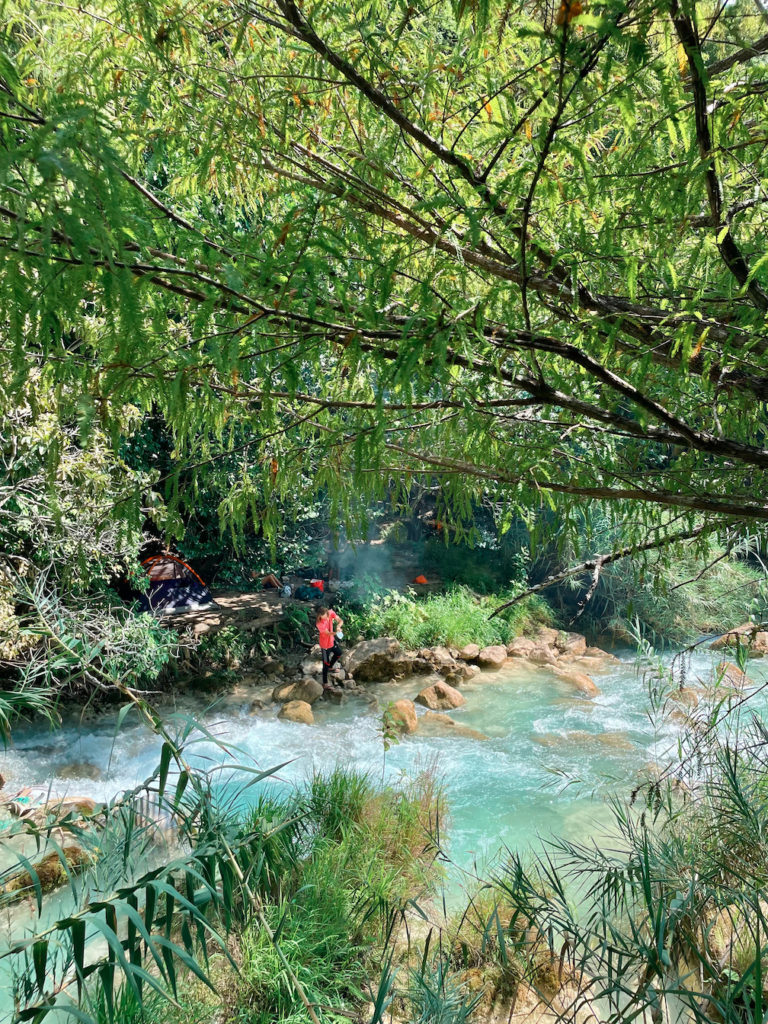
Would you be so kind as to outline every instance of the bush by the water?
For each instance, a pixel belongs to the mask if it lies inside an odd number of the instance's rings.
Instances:
[[[304,793],[281,807],[283,821],[299,820],[292,875],[286,881],[280,899],[269,900],[264,910],[273,932],[279,935],[279,949],[256,920],[247,926],[238,943],[240,973],[228,1001],[225,1019],[250,1024],[272,1024],[273,1020],[306,1024],[310,1020],[291,975],[298,980],[310,1002],[324,1008],[323,1020],[349,1019],[349,1007],[367,1001],[364,988],[380,970],[381,950],[412,900],[418,900],[431,892],[441,873],[430,836],[437,828],[441,793],[433,773],[427,771],[395,788],[378,788],[365,774],[339,768],[313,776]],[[249,829],[261,825],[261,810],[246,824]]]
[[[455,586],[444,592],[421,597],[413,593],[404,594],[394,591],[380,592],[371,596],[363,606],[345,612],[347,634],[350,638],[386,636],[396,637],[405,647],[414,648],[443,644],[461,647],[471,642],[481,645],[504,644],[522,633],[551,622],[552,613],[544,601],[534,597],[521,602],[495,617],[490,617],[494,610],[515,595],[505,594],[478,595],[466,586]]]
[[[622,638],[631,639],[638,624],[642,634],[671,642],[689,642],[701,633],[720,633],[743,622],[753,614],[761,616],[765,609],[765,574],[744,559],[730,558],[722,547],[712,545],[705,555],[687,549],[680,558],[663,563],[658,556],[652,556],[646,565],[640,566],[628,560],[607,567],[601,575],[600,585],[584,616],[584,627],[593,632],[609,631]]]

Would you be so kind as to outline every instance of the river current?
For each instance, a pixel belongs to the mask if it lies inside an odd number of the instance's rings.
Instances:
[[[342,764],[366,771],[376,780],[388,781],[430,766],[442,778],[446,796],[448,851],[453,861],[465,867],[484,862],[502,847],[521,848],[554,834],[573,839],[596,838],[609,821],[608,794],[629,794],[640,772],[675,755],[680,724],[649,713],[647,673],[633,651],[625,651],[594,678],[601,692],[595,699],[585,699],[569,683],[543,670],[512,664],[497,672],[484,672],[461,688],[467,703],[450,714],[456,721],[484,734],[487,739],[412,734],[385,752],[381,732],[381,711],[388,701],[417,695],[418,676],[396,684],[368,684],[379,700],[378,711],[361,697],[348,697],[341,706],[322,701],[314,706],[314,727],[278,720],[276,704],[252,714],[253,692],[241,686],[212,705],[185,696],[163,712],[167,721],[175,715],[180,728],[190,715],[226,745],[226,750],[201,737],[190,751],[190,759],[202,765],[239,761],[265,769],[286,763],[270,784],[283,788],[300,784],[314,771]],[[54,795],[87,796],[103,802],[144,780],[157,766],[161,742],[134,716],[128,715],[117,730],[117,710],[88,720],[70,716],[57,731],[27,725],[14,730],[13,746],[0,756],[0,771],[14,783],[49,787]],[[686,685],[708,685],[719,656],[703,647],[686,662]],[[768,666],[754,660],[749,666],[749,675],[757,685],[768,679]],[[672,655],[660,659],[669,669]]]

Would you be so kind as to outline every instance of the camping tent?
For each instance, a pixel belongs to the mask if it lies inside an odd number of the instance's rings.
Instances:
[[[164,615],[204,608],[213,604],[213,598],[200,576],[184,561],[168,552],[146,558],[142,563],[148,575],[150,583],[149,588],[139,599],[143,610],[159,615]]]

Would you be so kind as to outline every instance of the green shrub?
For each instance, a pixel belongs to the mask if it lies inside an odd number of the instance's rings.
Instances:
[[[197,655],[202,661],[215,666],[229,667],[242,661],[246,657],[247,646],[242,633],[236,626],[226,626],[221,629],[204,635],[197,648]]]
[[[375,593],[361,609],[344,608],[345,634],[351,639],[358,637],[393,636],[410,648],[445,644],[460,647],[468,643],[477,643],[482,646],[493,644],[507,644],[513,637],[538,625],[550,623],[552,615],[544,601],[537,598],[529,598],[491,619],[491,613],[513,595],[506,593],[479,596],[465,586],[455,586],[443,593],[420,597],[411,592],[404,594],[394,591]]]
[[[654,556],[644,567],[626,560],[607,567],[601,575],[600,585],[583,618],[584,627],[593,633],[607,629],[622,637],[630,638],[633,633],[632,623],[637,622],[643,635],[675,642],[689,642],[702,633],[719,633],[742,623],[751,616],[757,598],[759,606],[756,614],[761,615],[765,610],[764,574],[743,560],[724,557],[724,550],[713,544],[705,556],[690,550],[669,564]]]
[[[268,794],[249,817],[245,825],[278,845],[253,854],[256,860],[269,858],[277,866],[284,857],[293,867],[282,871],[284,882],[276,899],[268,897],[265,913],[280,950],[255,920],[246,928],[240,943],[241,970],[234,996],[230,1001],[229,1019],[247,1024],[270,1024],[274,1021],[308,1024],[309,1018],[290,976],[295,974],[310,1001],[323,1007],[323,1021],[349,1020],[349,1008],[367,1001],[362,989],[380,966],[382,941],[386,942],[411,900],[427,893],[437,877],[430,834],[441,795],[434,774],[427,771],[395,788],[377,789],[366,774],[337,767],[329,772],[312,776],[304,790],[285,803]],[[298,820],[309,841],[303,841],[299,830],[279,829],[279,823]]]

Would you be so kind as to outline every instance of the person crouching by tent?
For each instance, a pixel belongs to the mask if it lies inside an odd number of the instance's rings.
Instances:
[[[342,649],[338,642],[338,638],[344,635],[340,632],[343,622],[332,608],[326,608],[321,604],[317,604],[315,608],[316,624],[319,634],[319,645],[321,649],[322,663],[322,681],[324,690],[331,689],[328,679],[330,671],[342,655]]]

